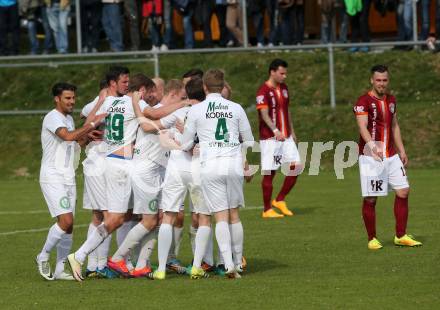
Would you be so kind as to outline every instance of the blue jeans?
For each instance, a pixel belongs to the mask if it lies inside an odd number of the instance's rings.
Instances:
[[[192,24],[192,17],[194,13],[194,9],[190,9],[187,14],[183,16],[184,37],[184,48],[187,49],[192,49],[194,46],[194,38]]]
[[[418,3],[421,7],[421,29],[420,40],[426,40],[428,37],[430,29],[430,8],[431,0],[422,0]]]
[[[400,32],[399,37],[399,39],[404,41],[411,40],[412,40],[413,36],[412,17],[412,0],[404,0],[399,3],[397,11],[398,18],[400,22],[399,25]]]
[[[277,0],[266,0],[266,5],[267,11],[269,18],[269,22],[270,28],[268,40],[269,43],[276,44],[277,42],[277,37],[279,25],[278,23],[278,19],[279,11],[277,7]]]
[[[53,47],[53,38],[51,29],[49,24],[46,7],[42,6],[40,12],[41,10],[41,18],[45,36],[44,43],[44,51],[47,52]]]
[[[102,24],[105,32],[109,41],[111,50],[117,52],[123,51],[124,48],[123,43],[121,16],[120,5],[116,3],[103,3],[102,18]]]
[[[150,31],[151,40],[152,42],[152,46],[159,47],[160,47],[161,43],[161,32],[160,25],[158,25],[153,21],[153,17],[149,17],[148,20],[148,27]]]
[[[259,13],[253,14],[252,17],[254,27],[256,31],[256,35],[257,43],[264,44],[264,36],[263,21],[264,23],[263,16],[263,15],[260,11]]]
[[[28,27],[28,35],[31,51],[30,49],[30,54],[35,55],[38,53],[39,44],[37,36],[37,24],[36,19],[32,19],[28,20],[27,29]]]
[[[165,45],[169,48],[173,48],[173,32],[172,19],[173,9],[170,0],[164,0],[163,5],[164,3],[163,15],[164,13],[164,25],[165,27],[164,32],[164,36],[163,40]]]
[[[50,7],[46,8],[47,15],[50,27],[54,35],[55,39],[55,43],[58,53],[67,53],[68,49],[68,36],[67,21],[70,10],[70,5],[63,9],[61,9],[59,3],[55,3]]]

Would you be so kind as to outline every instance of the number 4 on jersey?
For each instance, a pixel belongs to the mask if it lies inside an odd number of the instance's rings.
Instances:
[[[223,140],[228,143],[229,137],[228,131],[227,127],[226,120],[225,118],[219,118],[217,124],[215,135],[216,140]]]

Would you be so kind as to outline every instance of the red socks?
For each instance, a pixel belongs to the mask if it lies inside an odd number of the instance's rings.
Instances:
[[[272,182],[275,175],[275,171],[271,171],[271,175],[263,175],[262,182],[263,201],[264,203],[264,211],[271,209],[271,200],[272,196],[273,186]]]
[[[368,240],[371,240],[376,237],[376,226],[375,213],[375,209],[376,201],[372,201],[365,199],[363,200],[362,213],[364,222],[367,232],[368,236]]]
[[[396,236],[399,238],[406,234],[406,230],[408,215],[408,197],[406,198],[401,198],[397,196],[395,197],[394,208],[394,212],[396,223]]]
[[[297,180],[297,176],[286,176],[283,183],[282,187],[276,199],[276,201],[283,201],[285,200],[285,196],[289,193],[294,186]]]

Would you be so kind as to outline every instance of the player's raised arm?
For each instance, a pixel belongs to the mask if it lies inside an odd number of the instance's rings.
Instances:
[[[406,154],[402,138],[399,124],[398,123],[397,114],[396,112],[393,116],[392,123],[392,132],[394,140],[394,143],[397,149],[400,158],[405,167],[408,163],[408,158]]]
[[[156,120],[154,121],[146,117],[142,110],[141,111],[140,102],[142,97],[142,93],[137,91],[134,91],[132,97],[132,102],[134,111],[139,123],[139,126],[146,132],[156,132],[161,129],[163,129],[162,125],[161,125],[160,121]],[[151,109],[152,108],[146,107],[143,110]]]
[[[147,118],[151,119],[152,120],[157,120],[168,115],[177,110],[181,108],[191,104],[191,101],[187,100],[181,100],[179,102],[160,107],[161,108],[154,109],[150,107],[146,107],[143,111],[143,115]]]

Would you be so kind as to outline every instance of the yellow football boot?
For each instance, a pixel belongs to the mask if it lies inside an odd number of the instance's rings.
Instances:
[[[382,244],[375,238],[374,238],[368,242],[368,249],[373,250],[378,250],[383,248]]]
[[[273,200],[272,202],[272,206],[276,208],[282,212],[282,214],[286,215],[287,216],[293,216],[293,212],[288,209],[285,201],[279,201]]]
[[[396,235],[394,238],[394,243],[396,246],[400,246],[415,247],[422,246],[422,243],[414,239],[415,238],[411,235],[405,234],[405,235],[399,238]]]

